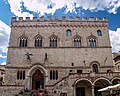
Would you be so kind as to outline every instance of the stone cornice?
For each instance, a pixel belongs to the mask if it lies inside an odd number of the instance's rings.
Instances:
[[[57,47],[53,48],[49,47],[19,47],[11,46],[7,48],[15,48],[19,49],[17,48],[22,49],[27,49],[25,48],[29,49],[33,48],[34,49],[45,49],[43,48],[48,49],[58,49],[62,48],[60,49],[65,48],[69,48],[76,49],[89,48],[95,49],[98,48],[113,48],[110,46],[102,46],[98,47],[100,46],[96,47],[86,47],[88,46],[84,47],[83,46],[81,47]]]

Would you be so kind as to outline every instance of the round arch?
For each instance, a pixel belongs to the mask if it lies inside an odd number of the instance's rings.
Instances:
[[[102,77],[103,78],[98,78],[93,82],[94,88],[94,90],[95,96],[97,96],[98,93],[100,96],[105,96],[110,93],[108,92],[110,91],[106,92],[98,92],[99,89],[104,88],[110,85],[110,83],[109,79]]]
[[[80,96],[78,95],[83,96],[92,96],[92,82],[89,80],[85,78],[81,78],[83,79],[78,79],[74,82],[73,86],[74,90],[74,96]]]
[[[108,82],[110,85],[110,80],[106,78],[102,77],[104,78],[97,78],[93,83],[94,86],[96,82],[100,80],[104,80]]]
[[[120,82],[120,77],[114,77],[113,79],[112,77],[111,84],[116,85],[114,84],[119,84]]]
[[[72,84],[75,85],[79,82],[82,81],[88,81],[92,86],[92,82],[89,80],[85,78],[81,78],[83,79],[78,79]]]

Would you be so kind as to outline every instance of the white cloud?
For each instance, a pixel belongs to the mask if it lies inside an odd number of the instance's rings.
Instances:
[[[0,54],[0,58],[5,59],[3,58],[7,58],[7,56],[2,56],[4,55]]]
[[[10,33],[10,27],[0,20],[0,54],[2,52],[6,52],[7,50],[8,44]]]
[[[120,50],[120,28],[119,28],[115,31],[109,30],[110,38],[111,43],[113,52],[119,52]]]
[[[23,17],[33,17],[33,15],[27,12],[22,12],[21,8],[21,4],[22,0],[13,0],[15,1],[11,0],[8,0],[9,5],[10,3],[11,12],[13,12],[16,16]],[[29,0],[25,0],[27,1]],[[30,4],[29,6],[31,6]],[[30,0],[29,1],[30,3]]]
[[[4,62],[0,64],[1,65],[6,65],[6,62]]]
[[[76,6],[77,7],[83,7],[86,11],[87,9],[92,10],[97,10],[95,11],[109,9],[108,12],[112,13],[116,13],[116,11],[118,8],[119,6],[120,8],[120,0],[13,0],[15,1],[11,0],[8,0],[8,4],[9,2],[11,9],[11,13],[12,11],[15,15],[21,17],[19,16],[25,17],[26,15],[31,17],[32,15],[28,12],[25,13],[24,11],[22,14],[21,3],[22,2],[23,2],[25,7],[30,11],[36,12],[41,14],[39,15],[44,15],[44,13],[53,13],[58,9],[60,9],[66,6],[67,6],[66,11],[67,12],[71,11],[70,12],[75,11]],[[49,4],[50,5],[54,5],[55,6],[51,6],[53,7],[48,9]]]

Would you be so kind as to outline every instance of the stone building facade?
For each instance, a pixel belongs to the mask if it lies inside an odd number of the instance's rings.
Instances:
[[[114,67],[114,71],[116,72],[120,72],[120,53],[113,53],[113,57]]]
[[[113,66],[111,47],[110,45],[108,29],[108,22],[107,18],[102,19],[98,18],[94,19],[92,16],[89,20],[84,16],[81,21],[79,16],[74,19],[70,16],[67,20],[66,17],[62,17],[61,19],[48,17],[45,20],[43,16],[39,19],[35,17],[31,20],[28,16],[25,20],[21,17],[17,19],[12,17],[11,26],[11,32],[9,45],[8,50],[8,55],[6,67],[5,81],[5,85],[14,86],[24,86],[23,89],[29,89],[29,90],[42,88],[40,89],[46,89],[50,95],[56,96],[97,96],[97,94],[103,94],[96,91],[99,89],[107,86],[111,84],[116,84],[120,79],[119,72],[112,72]],[[105,96],[109,92],[105,92],[102,96]]]

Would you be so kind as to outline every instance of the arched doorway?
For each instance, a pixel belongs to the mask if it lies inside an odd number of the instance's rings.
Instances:
[[[38,68],[32,76],[32,89],[37,89],[35,90],[40,89],[44,89],[44,76],[42,72],[41,74],[41,72]]]
[[[110,91],[100,92],[98,92],[98,90],[106,87],[110,85],[110,81],[108,79],[104,78],[98,78],[94,83],[94,94],[95,92],[94,96],[104,96],[108,95]]]
[[[87,80],[83,80],[85,79],[78,81],[75,85],[75,91],[76,89],[75,96],[92,96],[92,86],[91,82],[90,82]]]

